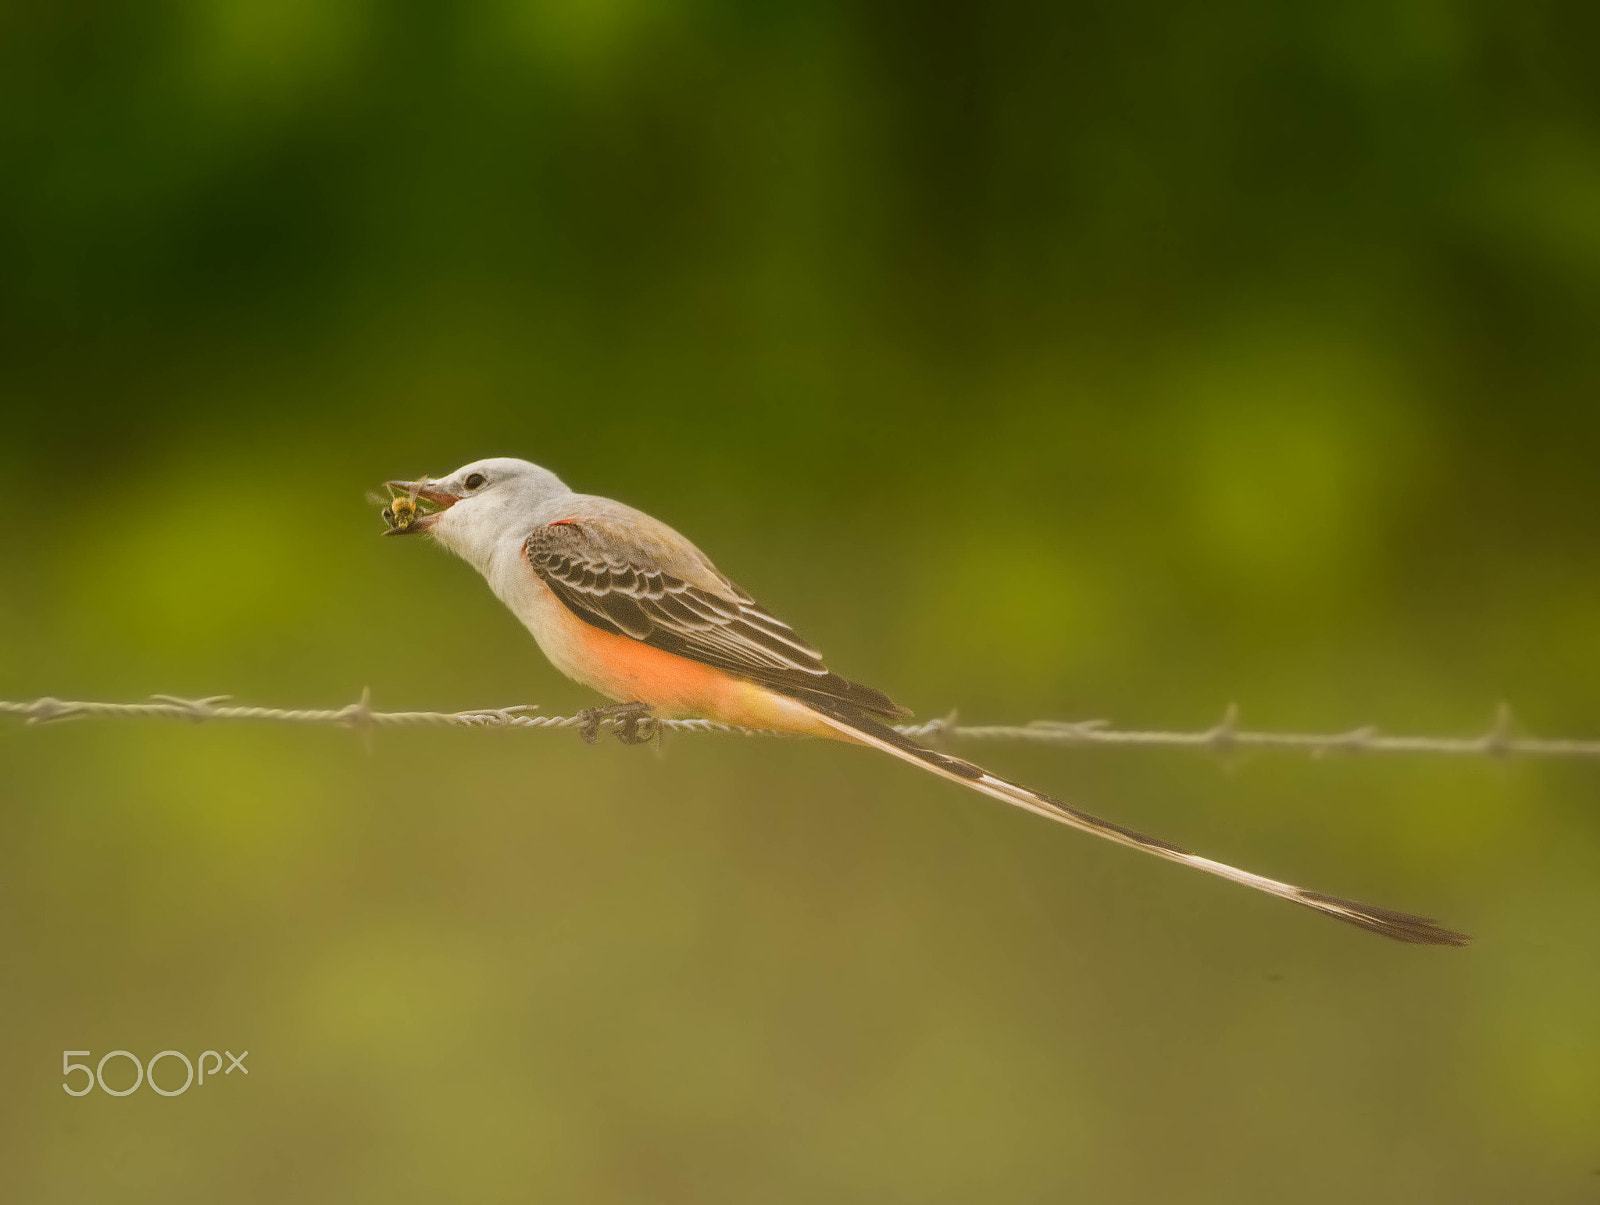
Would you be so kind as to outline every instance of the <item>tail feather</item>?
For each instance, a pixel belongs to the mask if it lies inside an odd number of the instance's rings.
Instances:
[[[1262,891],[1383,936],[1414,944],[1464,946],[1471,937],[1441,927],[1428,918],[1387,910],[1301,888],[1220,863],[1090,814],[1050,796],[999,777],[970,762],[924,746],[874,720],[844,707],[807,699],[806,704],[841,736],[876,748],[1008,804],[1123,845]]]

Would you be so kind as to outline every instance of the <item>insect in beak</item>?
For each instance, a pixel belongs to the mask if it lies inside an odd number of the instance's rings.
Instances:
[[[437,513],[459,501],[459,496],[436,488],[425,477],[417,481],[391,481],[384,483],[392,496],[381,514],[387,526],[385,534],[405,534],[427,530]],[[431,511],[419,509],[419,503],[431,504],[437,510]]]

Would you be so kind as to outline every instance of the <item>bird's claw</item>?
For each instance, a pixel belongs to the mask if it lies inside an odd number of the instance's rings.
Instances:
[[[616,737],[622,744],[631,745],[647,743],[657,735],[658,729],[648,704],[641,702],[629,702],[585,709],[578,713],[580,721],[578,730],[585,742],[591,744],[597,741],[602,724],[609,720],[616,722]]]

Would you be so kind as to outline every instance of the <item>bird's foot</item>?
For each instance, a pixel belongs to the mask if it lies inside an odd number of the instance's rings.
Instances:
[[[616,722],[616,735],[621,744],[634,745],[646,743],[655,737],[659,730],[648,703],[635,701],[585,709],[578,713],[580,721],[578,729],[585,742],[592,744],[597,740],[602,726],[607,720]]]

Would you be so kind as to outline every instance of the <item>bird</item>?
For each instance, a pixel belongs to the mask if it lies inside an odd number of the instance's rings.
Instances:
[[[430,510],[389,534],[426,535],[470,564],[530,633],[555,669],[615,702],[588,712],[591,738],[601,716],[616,717],[629,735],[640,716],[671,718],[698,716],[741,727],[826,738],[872,748],[1006,804],[1121,845],[1216,876],[1401,942],[1460,947],[1471,939],[1425,918],[1317,892],[1218,862],[1115,823],[910,738],[892,725],[911,714],[882,692],[832,672],[814,646],[727,577],[695,545],[667,524],[622,502],[572,491],[554,472],[519,458],[498,457],[474,461],[443,477],[385,483],[429,504]]]

